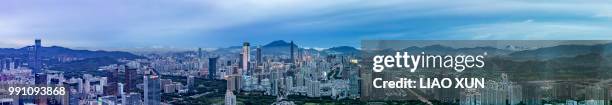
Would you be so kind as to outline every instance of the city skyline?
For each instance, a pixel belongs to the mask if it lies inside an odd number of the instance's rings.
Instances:
[[[207,48],[220,48],[239,45],[243,42],[258,44],[279,40],[294,41],[306,48],[327,48],[337,46],[349,46],[358,47],[361,40],[377,39],[444,40],[486,40],[493,39],[520,40],[611,39],[610,34],[611,3],[603,1],[578,2],[566,1],[552,3],[533,1],[501,1],[489,2],[477,0],[462,2],[410,1],[365,2],[353,1],[313,1],[292,0],[267,2],[245,1],[154,1],[146,3],[140,3],[125,1],[81,1],[77,2],[21,1],[6,1],[0,4],[0,35],[4,41],[0,43],[0,48],[17,48],[30,45],[32,39],[40,38],[45,40],[46,45],[55,45],[81,49],[100,50],[151,49],[159,48],[194,49],[198,47]]]
[[[318,0],[264,0],[213,1],[187,0],[172,1],[156,0],[105,0],[57,1],[35,0],[28,1],[9,0],[0,2],[0,105],[28,105],[32,104],[55,105],[373,105],[584,105],[603,105],[612,104],[612,19],[612,1],[530,1],[472,0],[456,1],[434,0],[393,0],[379,1],[345,0],[330,1]]]

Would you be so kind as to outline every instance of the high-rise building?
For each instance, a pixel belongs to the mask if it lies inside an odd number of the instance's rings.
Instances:
[[[0,59],[0,72],[3,71],[4,71],[5,67],[5,60],[4,59]]]
[[[14,65],[15,66],[11,69],[19,69],[21,67],[22,63],[20,59],[19,58],[15,58],[13,59]]]
[[[123,91],[124,91],[127,93],[136,91],[134,89],[136,88],[136,84],[133,82],[136,80],[135,75],[137,75],[137,68],[129,66],[127,66],[125,70],[125,80],[124,78],[125,87]]]
[[[302,61],[304,58],[303,57],[304,53],[303,55],[304,51],[302,49],[298,49],[297,52],[297,61],[298,63]]]
[[[118,84],[119,74],[118,74],[120,69],[123,70],[125,70],[125,66],[124,65],[120,65],[116,67],[118,68],[111,69],[108,76],[109,77],[106,86],[104,86],[104,95],[115,95],[113,96],[119,95],[118,92]]]
[[[7,59],[9,58],[5,59],[4,60],[5,64],[4,62],[4,69],[6,70],[10,70],[11,65],[10,67],[11,61],[11,59]]]
[[[43,86],[47,84],[47,75],[44,73],[36,73],[35,76],[35,84],[40,85],[38,86]],[[46,105],[47,103],[47,96],[39,95],[37,95],[35,100],[38,105]]]
[[[157,71],[153,70],[154,69],[150,69],[148,70],[152,73],[151,74],[145,75],[144,78],[143,83],[144,81],[144,104],[147,105],[160,105],[161,103],[161,88],[160,78]]]
[[[239,58],[241,59],[239,59],[237,65],[238,63],[238,67],[242,68],[243,66],[242,67],[243,63],[244,58],[243,60],[242,58],[244,54],[241,52],[238,57]]]
[[[203,73],[199,75],[204,75],[206,71],[204,70],[204,66],[203,61],[204,61],[203,59],[202,48],[198,48],[197,56],[196,61],[197,59],[197,69],[202,70],[199,72]]]
[[[47,84],[47,75],[44,73],[36,73],[35,76],[35,84]]]
[[[308,97],[320,97],[320,82],[316,80],[306,80],[307,86],[307,93]]]
[[[256,50],[256,66],[258,66],[262,64],[262,51],[260,50],[262,50],[261,47],[262,46],[258,46]]]
[[[81,96],[77,90],[75,89],[68,89],[65,91],[71,91],[67,93],[69,94],[68,98],[68,105],[78,105],[80,100]],[[38,105],[42,105],[44,104],[40,104]]]
[[[188,76],[187,81],[187,86],[189,90],[191,90],[195,88],[195,76]]]
[[[299,72],[295,75],[296,79],[295,77],[296,84],[294,85],[299,87],[300,86],[304,86],[304,77],[303,79],[304,75],[303,77],[304,74],[301,72]]]
[[[225,100],[225,105],[236,105],[236,97],[233,93],[232,91],[228,90],[226,92],[225,98],[224,102]]]
[[[225,78],[227,82],[226,85],[228,91],[234,91],[236,90],[235,86],[236,84],[234,80],[234,77],[236,77],[231,74],[230,74],[225,77]]]
[[[124,90],[125,86],[126,85],[122,83],[118,83],[118,94],[122,96],[123,97],[124,96],[126,92]]]
[[[210,79],[214,79],[217,78],[217,73],[216,75],[217,69],[217,61],[219,57],[215,57],[213,58],[209,58],[209,63],[208,67],[209,73],[208,71],[208,76]]]
[[[233,67],[232,69],[227,72],[229,72],[225,77],[225,78],[227,81],[227,90],[239,92],[239,91],[241,88],[241,83],[242,85],[241,80],[241,75],[238,75],[239,68],[237,67]]]
[[[4,59],[0,59],[0,72],[5,70],[5,60]]]
[[[10,58],[12,59],[7,59],[7,65],[6,63],[7,70],[9,70],[13,69],[14,65],[14,64],[13,60],[15,59]]]
[[[125,99],[127,100],[124,100],[126,104],[124,105],[142,105],[141,100],[141,94],[139,93],[129,93]]]
[[[290,63],[294,63],[295,62],[294,57],[294,43],[292,40],[290,43]]]
[[[276,71],[272,73],[271,74],[270,78],[271,86],[271,95],[276,96],[278,94],[279,86],[279,81],[278,79],[280,78],[279,74],[281,73],[277,73]]]
[[[294,81],[293,77],[289,76],[287,78],[286,76],[284,83],[285,81],[286,89],[290,89],[294,87],[294,83],[292,82]]]
[[[203,57],[202,48],[198,48],[198,58],[202,58]]]
[[[41,56],[40,55],[42,49],[41,40],[39,39],[35,39],[35,46],[34,44],[32,51],[33,49],[32,54],[33,52],[31,59],[32,57],[32,64],[34,64],[30,67],[33,68],[32,71],[33,74],[40,73],[42,68]]]
[[[247,73],[249,72],[248,68],[249,62],[249,55],[250,57],[249,51],[250,53],[249,49],[249,45],[250,46],[248,42],[244,42],[243,44],[242,55],[242,70],[244,71],[239,72],[241,76],[242,74],[242,72],[247,72]]]

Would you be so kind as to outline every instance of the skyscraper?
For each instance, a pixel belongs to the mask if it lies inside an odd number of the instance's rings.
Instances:
[[[139,93],[129,93],[126,98],[128,100],[123,100],[128,102],[124,102],[127,104],[125,105],[142,105],[141,100],[141,94]]]
[[[15,66],[11,69],[16,69],[20,68],[20,67],[22,64],[21,60],[19,58],[15,58],[13,59],[14,65]]]
[[[217,78],[216,72],[217,70],[217,59],[220,57],[215,57],[213,58],[209,58],[209,66],[207,67],[209,67],[208,71],[209,69],[208,75],[210,79],[214,79]]]
[[[256,49],[256,62],[255,67],[253,71],[255,72],[253,73],[257,73],[261,74],[262,73],[262,69],[260,68],[259,67],[263,65],[262,58],[262,51],[261,46],[258,46]],[[260,82],[261,77],[262,79],[262,75],[256,75],[257,79],[256,83],[259,84]]]
[[[238,75],[239,68],[237,67],[232,67],[232,69],[228,72],[230,73],[226,75],[225,78],[227,81],[227,90],[231,91],[240,92],[241,84],[241,75]]]
[[[190,91],[195,88],[195,76],[188,76],[187,79],[187,87]]]
[[[202,48],[198,48],[196,60],[197,60],[197,69],[201,71],[200,72],[201,74],[199,75],[205,75],[206,70],[204,68],[204,63],[202,63],[206,60],[203,60]]]
[[[232,91],[228,90],[226,92],[225,98],[224,102],[225,100],[225,105],[236,105],[236,97],[233,93]]]
[[[109,73],[108,76],[109,77],[107,82],[107,86],[104,86],[104,95],[111,95],[115,96],[118,95],[118,84],[119,74],[118,74],[120,69],[123,70],[125,70],[125,66],[123,65],[118,65],[117,68],[112,69],[107,73]]]
[[[136,88],[136,84],[132,82],[136,81],[135,80],[135,75],[137,75],[137,68],[135,67],[127,66],[125,70],[125,80],[124,78],[125,82],[124,81],[125,85],[124,91],[127,93],[136,91],[132,89],[135,89]]]
[[[258,66],[262,64],[262,57],[261,46],[258,46],[256,50],[256,66]]]
[[[0,71],[9,70],[10,59],[6,58],[4,59],[0,59]]]
[[[36,73],[35,76],[35,84],[39,85],[40,86],[45,86],[47,83],[47,75],[44,73]],[[47,103],[47,97],[42,95],[37,95],[35,100],[37,104],[42,105],[46,105]]]
[[[241,52],[238,57],[239,59],[238,63],[237,63],[239,68],[242,68],[244,58],[243,60],[242,58],[244,54]]]
[[[32,62],[33,65],[31,66],[33,71],[32,73],[35,74],[43,71],[41,71],[42,65],[41,58],[40,54],[42,49],[41,50],[42,46],[41,43],[41,39],[35,39],[35,45],[33,47],[32,56],[34,57],[31,57],[33,61]]]
[[[294,63],[294,43],[292,40],[290,43],[290,63]]]
[[[198,58],[202,58],[203,54],[202,53],[202,48],[198,48]]]
[[[161,88],[160,78],[157,71],[153,70],[154,69],[149,69],[149,70],[151,73],[147,75],[148,74],[145,74],[143,82],[144,82],[144,104],[147,105],[160,105],[161,103]]]
[[[3,59],[0,59],[0,72],[4,70],[4,64],[5,66],[4,61]]]
[[[244,70],[238,73],[241,75],[243,74],[241,73],[246,71],[246,72],[250,71],[248,69],[249,62],[248,64],[249,60],[249,46],[250,46],[248,42],[244,42],[243,44],[242,55],[242,70]]]

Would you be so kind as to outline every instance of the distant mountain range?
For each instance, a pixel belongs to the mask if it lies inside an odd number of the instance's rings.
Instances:
[[[408,47],[401,50],[412,52],[425,52],[429,54],[450,54],[447,52],[455,52],[453,54],[457,53],[470,54],[486,52],[491,55],[498,55],[523,60],[545,60],[564,57],[573,57],[593,53],[600,53],[603,55],[608,55],[612,54],[612,43],[607,44],[587,45],[561,45],[534,49],[520,48],[510,46],[505,48],[485,47],[461,48],[455,48],[439,45],[433,45],[421,47]],[[297,43],[292,44],[289,42],[282,40],[277,40],[261,46],[251,44],[250,48],[252,54],[255,54],[257,47],[261,47],[263,54],[272,55],[290,55],[290,46],[294,46],[296,53],[308,53],[313,54],[313,53],[325,55],[330,54],[358,54],[362,51],[358,49],[350,46],[338,46],[322,50],[318,50],[300,47]],[[48,58],[65,57],[88,58],[95,58],[106,57],[116,59],[122,58],[129,59],[145,58],[131,53],[119,51],[100,51],[78,50],[57,46],[52,46],[50,47],[43,47],[40,53],[42,57]],[[32,46],[28,46],[21,48],[0,48],[0,57],[27,57]],[[221,53],[233,54],[242,52],[242,46],[231,46],[233,47],[220,48],[212,52]]]
[[[443,54],[441,55],[450,54],[476,54],[486,52],[490,55],[505,57],[510,57],[514,60],[547,60],[559,58],[570,57],[574,57],[582,55],[591,54],[600,54],[604,56],[612,55],[612,43],[605,44],[585,45],[560,45],[548,47],[536,48],[530,49],[523,47],[522,50],[514,50],[505,48],[485,47],[461,48],[454,48],[446,46],[438,45],[433,45],[421,47],[417,47],[413,46],[401,50],[413,53],[417,53],[424,52],[428,54]],[[386,50],[391,50],[390,48]]]
[[[459,48],[455,48],[439,45],[433,45],[421,47],[408,47],[401,50],[412,52],[425,52],[429,54],[477,54],[485,52],[490,55],[495,56],[513,57],[516,60],[544,60],[563,57],[572,57],[592,53],[612,54],[612,43],[607,44],[589,45],[561,45],[549,47],[537,48],[522,47],[509,45],[504,48],[488,47]],[[291,43],[283,40],[277,40],[261,46],[263,54],[270,55],[290,55],[290,47],[294,45],[296,53],[299,51],[312,54],[314,53],[323,55],[332,54],[358,54],[362,51],[358,49],[350,46],[339,46],[321,50],[309,49],[301,47],[296,43],[291,45]],[[242,46],[233,46],[231,47],[218,49],[213,52],[222,53],[240,53],[242,50]],[[251,45],[250,48],[252,52],[250,53],[254,54],[258,46]]]
[[[594,53],[604,55],[608,55],[612,54],[612,43],[607,43],[609,44],[586,45],[562,45],[550,47],[540,48],[531,50],[527,50],[519,51],[509,54],[509,56],[516,58],[514,59],[535,60],[545,60],[564,57],[576,57],[574,56],[589,54]]]
[[[490,55],[505,55],[510,53],[513,51],[502,49],[500,49],[492,47],[483,47],[463,48],[454,48],[446,46],[438,45],[431,45],[429,46],[419,47],[415,47],[415,46],[402,49],[402,51],[405,51],[413,53],[419,53],[423,52],[427,54],[447,55],[448,54],[482,54],[485,52]]]
[[[261,47],[263,55],[289,55],[290,53],[290,46],[293,46],[296,54],[299,52],[303,53],[307,53],[314,54],[312,53],[323,54],[358,54],[359,50],[353,47],[347,46],[342,46],[334,47],[327,49],[321,51],[313,49],[300,47],[296,43],[292,44],[289,42],[282,40],[276,40],[262,46],[251,45],[250,47],[252,55],[253,54],[254,54],[256,50],[257,47]],[[212,52],[219,53],[240,53],[242,50],[242,46],[232,46],[230,47],[224,48],[220,48]]]
[[[265,48],[272,48],[281,47],[285,47],[289,48],[291,45],[297,48],[298,47],[295,43],[291,44],[290,42],[287,42],[283,40],[278,40],[271,42],[263,46]]]
[[[42,47],[39,53],[42,58],[46,68],[50,70],[65,71],[66,75],[77,76],[83,73],[92,73],[96,75],[103,75],[103,73],[97,70],[98,67],[108,65],[115,64],[119,64],[122,62],[118,62],[118,59],[133,59],[146,58],[141,56],[135,55],[131,53],[118,51],[100,51],[80,50],[76,50],[63,47],[55,46],[49,47]],[[0,48],[0,58],[3,57],[24,59],[28,59],[32,52],[33,47],[31,46],[16,49],[14,48]],[[69,57],[78,58],[82,60],[78,60],[69,62],[58,62],[57,58],[62,58],[65,57]]]
[[[291,44],[290,42],[287,42],[283,40],[278,40],[269,43],[263,46],[262,47],[262,52],[263,54],[278,55],[289,55],[290,53],[291,46],[295,47],[294,48],[294,53],[296,53],[299,51],[303,50],[303,48],[299,48],[295,43]]]
[[[66,56],[72,56],[82,58],[93,58],[106,57],[118,59],[116,58],[134,59],[139,58],[143,58],[145,57],[138,56],[128,52],[116,51],[104,51],[100,50],[96,51],[82,50],[75,50],[67,48],[55,46],[51,46],[53,47],[44,47],[41,51],[42,56],[46,56],[49,57],[61,55]]]
[[[504,48],[487,47],[455,48],[439,45],[434,45],[419,47],[409,47],[400,50],[415,53],[425,52],[428,54],[440,54],[444,55],[451,54],[481,54],[485,52],[491,56],[500,56],[498,57],[493,57],[487,61],[488,65],[499,65],[497,66],[487,66],[492,70],[499,69],[506,72],[518,72],[515,78],[521,77],[525,77],[526,80],[530,79],[545,78],[570,78],[568,76],[572,76],[571,78],[576,78],[599,77],[606,78],[612,75],[609,70],[612,69],[612,43],[607,44],[585,45],[560,45],[549,47],[537,48],[533,48],[509,46]],[[95,69],[98,67],[106,65],[122,63],[116,59],[135,59],[144,57],[125,52],[117,51],[101,51],[77,50],[56,46],[42,48],[40,53],[42,57],[47,58],[72,57],[83,58],[82,60],[64,63],[48,63],[47,67],[52,70],[67,71],[76,75],[86,72],[95,72],[101,75],[103,74]],[[253,45],[250,46],[251,54],[255,54],[256,48],[261,47],[263,54],[274,55],[289,55],[291,45],[295,48],[296,53],[320,54],[322,56],[330,54],[343,54],[358,55],[363,52],[351,46],[338,46],[322,50],[318,50],[300,47],[297,43],[292,44],[283,40],[277,40],[261,46]],[[26,59],[30,52],[31,46],[20,48],[0,48],[0,57],[20,57]],[[217,49],[212,53],[236,54],[242,52],[242,46],[234,46],[230,47]],[[563,75],[549,75],[551,74],[565,74]],[[584,75],[584,77],[576,76],[577,75]]]
[[[500,73],[507,73],[512,81],[554,80],[582,80],[605,79],[609,79],[612,75],[612,44],[611,42],[606,44],[584,45],[558,45],[549,47],[535,48],[531,48],[523,47],[518,50],[513,50],[505,48],[487,47],[457,48],[439,45],[434,45],[418,47],[414,46],[401,49],[401,51],[406,51],[413,54],[417,54],[421,52],[434,55],[450,55],[461,54],[465,55],[472,54],[481,54],[486,51],[489,56],[486,58],[486,65],[483,70],[466,71],[461,75],[479,75],[488,74],[497,75]],[[384,49],[380,50],[370,50],[375,52],[368,50],[364,52],[366,56],[370,56],[379,55],[384,52],[387,55],[394,55],[397,50],[393,49]]]
[[[129,59],[144,58],[144,57],[132,54],[132,53],[117,51],[104,51],[98,50],[100,51],[80,50],[76,50],[63,47],[56,46],[53,46],[49,47],[42,47],[39,53],[41,57],[46,58],[68,57],[85,58],[94,58],[105,57],[117,59],[122,58]],[[30,54],[32,47],[33,46],[29,46],[17,49],[11,48],[0,48],[0,56],[15,57],[26,56]]]
[[[334,47],[327,49],[323,50],[323,52],[330,54],[359,54],[360,52],[361,51],[353,47],[349,46],[340,46],[338,47]]]

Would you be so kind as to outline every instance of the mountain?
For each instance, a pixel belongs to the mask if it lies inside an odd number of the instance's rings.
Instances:
[[[118,51],[104,51],[76,50],[58,46],[52,46],[50,47],[42,47],[39,52],[41,57],[43,58],[43,62],[47,67],[50,70],[64,71],[68,75],[81,75],[82,73],[97,74],[102,74],[102,72],[96,70],[98,67],[108,65],[121,63],[117,59],[134,59],[143,58],[145,57],[135,55],[131,53]],[[19,58],[24,59],[28,59],[31,53],[32,46],[29,46],[17,49],[11,48],[0,48],[0,57]],[[69,57],[78,58],[82,59],[68,62],[59,62],[55,59],[63,58],[64,57]]]
[[[267,55],[289,55],[290,53],[290,49],[291,43],[287,42],[283,40],[277,40],[272,42],[271,42],[262,46],[262,54]],[[232,54],[241,53],[242,49],[243,46],[229,46],[231,47],[224,48],[220,48],[211,52],[221,54]],[[259,46],[251,44],[250,47],[251,54],[255,54],[256,52],[256,48]],[[299,51],[303,50],[303,48],[299,48],[296,44],[293,44],[295,53],[297,53],[297,51]]]
[[[39,53],[41,57],[46,58],[68,57],[85,58],[90,58],[107,57],[117,59],[121,58],[130,59],[144,58],[145,57],[138,56],[127,52],[115,51],[105,51],[97,50],[99,51],[81,50],[76,50],[58,46],[52,46],[50,47],[42,47]],[[32,46],[29,46],[17,49],[9,48],[4,48],[0,49],[0,55],[3,56],[15,57],[15,55],[26,55],[30,54],[30,49],[32,49]]]
[[[342,46],[334,47],[320,51],[310,48],[300,48],[296,43],[290,44],[292,43],[282,40],[276,40],[262,46],[261,45],[262,53],[262,54],[267,55],[289,55],[290,53],[291,46],[295,47],[294,48],[294,52],[297,56],[298,53],[315,54],[324,54],[322,55],[329,54],[359,54],[360,50],[357,49],[353,47],[347,46]],[[231,54],[240,53],[242,50],[242,46],[232,46],[230,47],[224,48],[220,48],[212,52],[222,54]],[[252,45],[250,46],[251,52],[251,54],[255,54],[257,46]]]
[[[510,53],[513,51],[502,49],[500,49],[492,47],[483,47],[463,48],[454,48],[446,46],[438,45],[429,45],[431,46],[418,47],[414,46],[403,49],[402,50],[402,51],[406,51],[412,53],[419,53],[423,52],[427,54],[447,55],[448,54],[482,54],[485,52],[490,55],[505,55]]]
[[[224,48],[220,48],[213,51],[212,52],[219,54],[230,54],[237,53],[241,53],[242,49],[242,46],[232,46],[230,47]]]
[[[330,54],[359,54],[360,51],[357,49],[353,47],[347,46],[340,46],[338,47],[334,47],[327,49],[323,50],[323,52]]]
[[[263,46],[264,48],[279,47],[288,47],[292,44],[283,40],[277,40],[272,42],[271,42]],[[294,42],[293,46],[296,47],[297,47],[297,44],[296,46]]]
[[[539,48],[537,49],[520,51],[509,54],[510,56],[516,58],[514,59],[527,60],[545,60],[564,57],[574,57],[579,55],[583,55],[593,53],[597,53],[605,55],[612,54],[612,43],[607,43],[609,44],[586,45],[561,45],[550,47]]]
[[[590,53],[586,54],[577,55],[572,57],[563,57],[553,58],[546,60],[516,60],[513,58],[501,58],[487,59],[487,65],[497,65],[495,66],[485,66],[485,69],[493,73],[497,73],[502,72],[507,73],[515,81],[522,81],[545,80],[580,80],[607,79],[612,75],[612,71],[609,70],[612,69],[612,55],[602,55],[602,53]]]
[[[64,56],[69,56],[81,58],[93,58],[106,57],[118,59],[118,58],[135,59],[140,58],[144,58],[127,52],[115,51],[104,51],[100,50],[96,51],[82,50],[75,50],[67,48],[57,46],[53,46],[51,47],[43,47],[41,51],[41,56],[45,57]]]
[[[99,57],[97,58],[88,58],[81,60],[74,61],[65,63],[60,63],[52,65],[49,65],[49,69],[51,70],[64,71],[65,75],[68,76],[79,76],[85,73],[89,74],[100,75],[104,75],[104,71],[100,71],[97,69],[101,66],[105,66],[113,64],[121,64],[123,63],[117,61],[115,58],[105,57]]]
[[[295,47],[294,48],[294,53],[298,53],[297,52],[302,50],[302,48],[300,48],[295,44],[296,43],[292,44],[283,40],[278,40],[269,43],[263,46],[262,47],[262,53],[264,54],[281,55],[289,55],[290,53],[291,46]]]
[[[507,45],[502,49],[513,51],[519,51],[528,50],[532,48],[522,46],[508,45]]]

